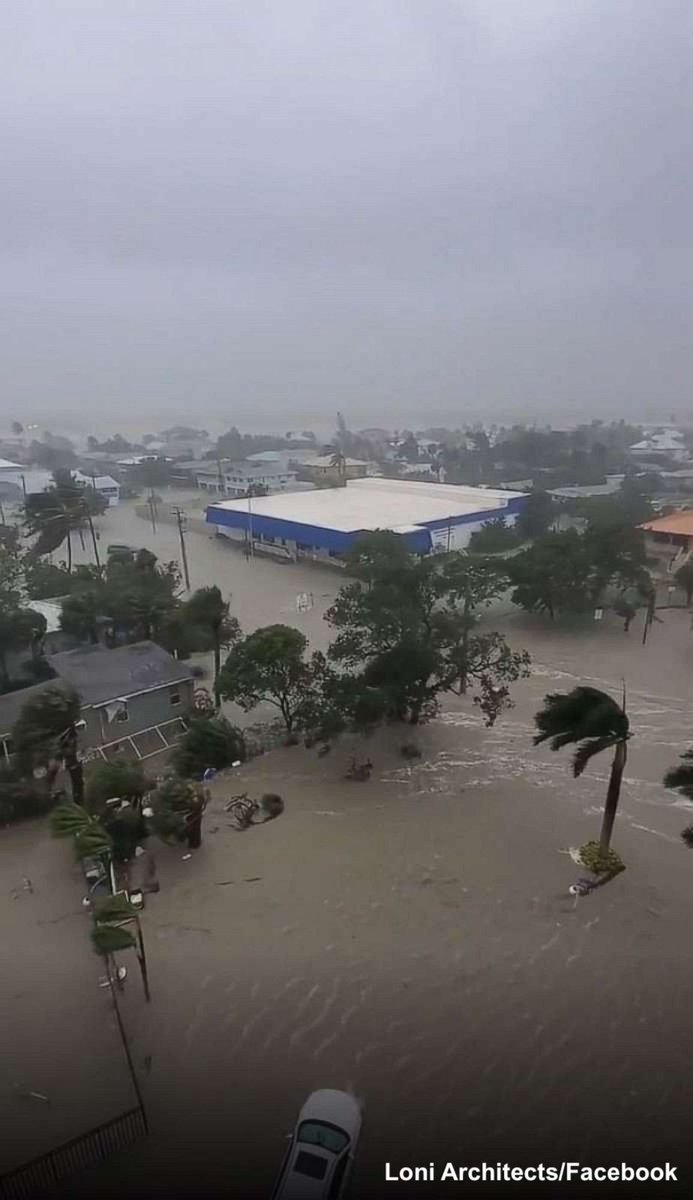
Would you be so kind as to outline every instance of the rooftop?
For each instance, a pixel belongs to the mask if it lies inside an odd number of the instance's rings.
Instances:
[[[337,465],[334,461],[334,457],[332,454],[322,455],[303,454],[300,458],[294,457],[293,461],[305,467],[313,467],[317,468],[334,466],[336,469]],[[345,457],[344,462],[347,467],[357,466],[362,467],[366,467],[369,465],[366,461],[347,457]]]
[[[287,493],[254,499],[253,514],[311,526],[326,527],[347,533],[386,528],[400,532],[431,522],[504,508],[511,499],[523,494],[518,492],[441,484],[371,478],[349,481],[345,487],[306,493]],[[247,499],[222,501],[207,508],[208,518],[213,524],[215,509],[247,513]]]
[[[49,660],[51,667],[65,683],[72,686],[79,694],[84,705],[99,706],[111,700],[123,698],[178,682],[191,677],[190,669],[175,659],[163,649],[151,641],[145,641],[109,650],[101,645],[90,645],[52,655]]]
[[[0,457],[0,470],[20,470],[22,469],[21,465],[6,459]]]
[[[681,510],[642,524],[640,528],[648,532],[657,533],[685,535],[693,537],[693,510]]]

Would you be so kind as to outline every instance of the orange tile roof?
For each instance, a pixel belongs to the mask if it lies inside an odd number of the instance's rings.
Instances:
[[[693,537],[693,510],[682,510],[663,517],[646,522],[638,527],[649,532],[685,535]]]

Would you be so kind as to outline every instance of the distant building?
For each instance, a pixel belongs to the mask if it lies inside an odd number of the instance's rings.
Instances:
[[[672,574],[688,561],[693,553],[693,510],[680,510],[665,516],[659,517],[644,523],[639,527],[645,532],[645,544],[648,555],[656,559],[661,573]]]
[[[619,493],[624,476],[609,476],[604,484],[585,485],[562,487],[547,490],[549,496],[556,501],[564,501],[606,497]]]
[[[650,434],[641,441],[630,446],[630,451],[633,456],[639,459],[657,460],[659,457],[671,459],[678,461],[686,461],[689,457],[689,453],[684,443],[684,438],[683,434],[674,430],[667,430]]]
[[[50,686],[73,688],[82,699],[81,717],[87,726],[80,734],[80,749],[88,756],[116,762],[146,759],[171,747],[186,729],[186,716],[193,706],[193,681],[190,669],[150,640],[109,650],[100,645],[84,646],[49,656],[48,661],[57,678],[0,696],[0,756],[9,757],[12,752],[11,735],[13,727],[25,702]]]
[[[76,469],[72,474],[77,481],[89,487],[93,487],[96,492],[105,499],[109,507],[114,507],[119,504],[120,496],[120,484],[110,475],[97,474],[91,475]]]
[[[252,506],[241,500],[221,501],[208,507],[206,518],[219,534],[239,543],[253,542],[254,547],[292,559],[338,560],[365,533],[376,530],[388,530],[399,535],[410,552],[422,554],[467,548],[472,534],[486,523],[502,516],[510,526],[514,524],[526,501],[524,494],[508,491],[401,480],[367,478],[350,481],[345,487],[312,493],[280,495],[253,500]]]
[[[303,478],[317,482],[332,482],[337,483],[343,480],[364,478],[368,475],[369,465],[366,461],[346,457],[344,463],[335,462],[333,455],[316,455],[293,457],[290,463]]]
[[[245,496],[252,485],[267,489],[271,493],[286,491],[296,482],[296,473],[283,462],[261,462],[246,460],[236,462],[225,460],[218,464],[213,460],[209,460],[194,472],[195,486],[211,495],[233,497]]]

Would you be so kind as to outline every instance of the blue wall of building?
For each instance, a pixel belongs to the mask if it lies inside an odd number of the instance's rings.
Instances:
[[[252,513],[253,538],[273,538],[275,542],[295,542],[299,549],[311,550],[318,549],[338,555],[347,551],[366,531],[344,532],[327,527],[321,527]],[[412,553],[427,554],[433,545],[430,532],[497,519],[499,515],[514,516],[521,511],[525,503],[525,496],[511,499],[504,510],[493,509],[483,510],[449,519],[422,522],[419,530],[401,535]],[[206,512],[207,523],[248,533],[250,521],[247,511],[237,511],[209,506]]]

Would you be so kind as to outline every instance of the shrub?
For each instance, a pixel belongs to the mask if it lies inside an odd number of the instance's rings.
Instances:
[[[172,756],[172,761],[175,771],[182,777],[201,777],[207,768],[222,769],[236,761],[245,759],[245,748],[242,733],[222,716],[197,714],[191,718],[189,729],[177,745]]]
[[[625,865],[620,857],[613,849],[609,849],[605,856],[602,852],[599,843],[595,841],[590,841],[580,848],[580,858],[583,865],[589,870],[598,875],[614,876],[625,869]]]
[[[4,824],[45,815],[54,807],[55,799],[46,788],[45,784],[32,778],[22,778],[16,769],[4,762],[0,767],[0,823]]]

